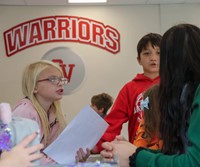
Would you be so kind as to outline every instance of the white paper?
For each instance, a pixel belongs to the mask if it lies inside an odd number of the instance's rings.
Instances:
[[[59,164],[68,164],[75,163],[75,160],[76,152],[79,148],[83,148],[83,149],[86,153],[86,148],[92,149],[97,143],[104,133],[108,126],[104,119],[99,116],[90,106],[86,106],[83,110],[81,110],[71,122],[67,126],[54,142],[45,149],[44,152],[45,153]]]

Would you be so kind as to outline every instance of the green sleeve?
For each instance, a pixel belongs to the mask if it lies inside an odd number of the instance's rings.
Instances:
[[[165,155],[161,153],[155,153],[148,150],[143,150],[138,153],[136,159],[136,166],[139,167],[185,167],[196,166],[200,166],[200,126],[199,128],[200,120],[200,86],[199,86],[196,92],[192,106],[193,110],[190,120],[190,122],[188,130],[188,137],[191,144],[188,148],[187,153],[179,155]]]

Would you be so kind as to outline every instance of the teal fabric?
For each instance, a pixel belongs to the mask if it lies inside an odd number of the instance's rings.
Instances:
[[[11,130],[11,138],[13,146],[17,145],[22,139],[31,134],[37,131],[39,131],[39,127],[37,123],[38,122],[36,122],[32,120],[19,117],[13,117],[12,120],[12,122],[8,125]],[[29,145],[30,146],[40,143],[39,136],[35,138]],[[36,166],[37,165],[40,165],[40,161],[38,160],[34,162]]]

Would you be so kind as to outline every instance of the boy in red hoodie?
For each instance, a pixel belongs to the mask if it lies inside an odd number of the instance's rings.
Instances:
[[[97,144],[92,151],[92,153],[99,153],[102,149],[101,144],[106,141],[110,141],[114,140],[117,135],[120,135],[123,124],[128,121],[128,131],[129,141],[133,144],[135,134],[139,124],[139,122],[142,116],[142,111],[140,107],[140,102],[142,99],[142,92],[144,91],[153,85],[159,83],[160,80],[159,75],[160,50],[161,35],[154,33],[149,33],[141,38],[137,46],[137,52],[138,54],[137,59],[138,63],[143,67],[143,73],[137,74],[135,78],[131,81],[125,84],[119,93],[113,105],[109,114],[105,117],[105,121],[110,125],[100,140]]]

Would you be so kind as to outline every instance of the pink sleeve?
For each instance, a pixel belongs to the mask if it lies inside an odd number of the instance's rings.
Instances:
[[[35,109],[30,101],[31,100],[26,99],[22,99],[21,101],[17,103],[15,107],[14,107],[12,111],[13,113],[13,115],[29,119],[36,121],[40,126],[40,120],[38,115]]]

